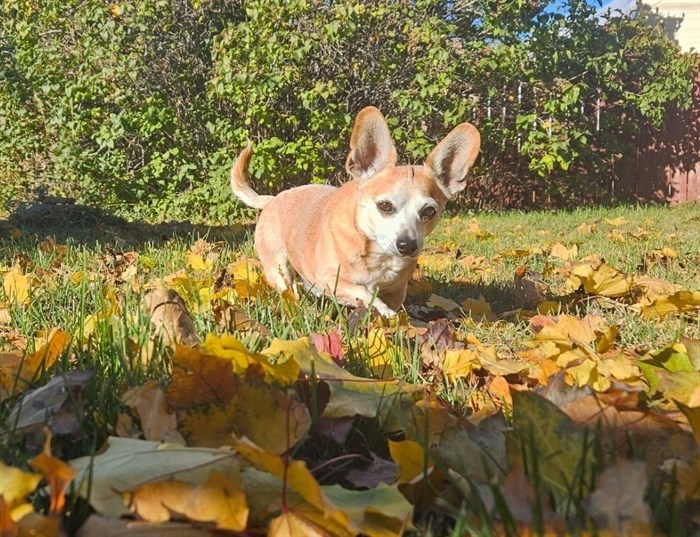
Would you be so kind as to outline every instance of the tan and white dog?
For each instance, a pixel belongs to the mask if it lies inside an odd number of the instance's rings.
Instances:
[[[292,188],[274,196],[257,194],[248,183],[248,168],[252,153],[251,144],[241,152],[231,170],[231,188],[238,198],[253,208],[262,209],[255,232],[255,246],[269,284],[281,292],[291,288],[294,271],[300,276],[306,289],[318,294],[334,295],[341,304],[356,306],[360,303],[374,306],[381,315],[392,316],[405,300],[407,287],[425,238],[435,227],[448,199],[466,186],[465,179],[479,152],[480,138],[478,130],[470,123],[462,123],[453,130],[433,149],[423,166],[396,166],[397,154],[384,116],[373,106],[360,111],[355,121],[345,168],[353,178],[339,188],[325,185],[308,185]]]

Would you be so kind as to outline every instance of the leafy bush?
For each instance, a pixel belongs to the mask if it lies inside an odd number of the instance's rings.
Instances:
[[[212,2],[205,0],[146,0],[134,3],[75,2],[5,0],[0,8],[0,174],[8,187],[0,195],[5,204],[39,188],[148,218],[226,220],[239,209],[228,189],[227,171],[235,154],[249,138],[257,145],[252,169],[262,189],[274,191],[310,181],[342,181],[349,129],[355,113],[364,105],[375,104],[387,115],[403,160],[420,161],[449,128],[462,121],[473,120],[483,133],[483,155],[464,201],[474,206],[522,205],[533,202],[565,203],[609,200],[604,185],[622,155],[630,154],[637,131],[660,127],[668,106],[689,106],[695,60],[639,18],[618,17],[600,25],[591,6],[581,0],[570,0],[563,9],[553,10],[554,2],[520,2],[420,0],[409,4],[374,1],[264,0]],[[600,131],[596,127],[596,102],[605,105]]]

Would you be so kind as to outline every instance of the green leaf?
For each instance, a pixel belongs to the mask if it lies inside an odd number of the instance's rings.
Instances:
[[[587,441],[589,437],[585,430],[579,429],[569,417],[555,405],[543,397],[534,393],[517,391],[512,393],[513,401],[513,423],[518,445],[509,447],[509,450],[523,450],[526,466],[538,474],[544,487],[552,492],[559,502],[579,497],[590,487],[593,457]]]

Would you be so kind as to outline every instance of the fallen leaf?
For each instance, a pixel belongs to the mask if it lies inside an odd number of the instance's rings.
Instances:
[[[144,435],[145,440],[177,442],[185,443],[177,429],[177,417],[168,404],[163,390],[158,382],[154,380],[150,380],[142,385],[132,388],[123,395],[121,400],[133,410],[139,418]]]
[[[47,425],[54,435],[76,435],[82,431],[83,411],[81,400],[81,393],[95,373],[94,369],[88,370],[71,370],[53,378],[46,384],[38,389],[26,391],[12,408],[7,416],[6,423],[12,425],[12,430],[16,432],[25,432]]]
[[[541,275],[530,271],[525,266],[519,266],[515,271],[513,279],[515,294],[518,302],[522,305],[533,307],[543,301],[543,294],[545,290],[542,281]]]
[[[164,344],[169,345],[179,344],[189,346],[193,346],[199,343],[200,339],[196,332],[196,329],[183,300],[177,292],[171,289],[156,288],[146,294],[143,299],[145,307],[149,312],[151,322],[155,328],[155,332],[162,340]]]
[[[374,488],[381,483],[388,484],[396,483],[398,476],[398,467],[396,463],[380,458],[375,453],[370,453],[372,460],[365,468],[353,468],[347,473],[346,478],[353,486],[357,488],[370,489]]]
[[[449,381],[453,383],[456,379],[469,376],[473,371],[480,368],[481,364],[475,350],[467,349],[449,349],[445,351],[444,359],[440,365],[440,368]]]
[[[91,514],[76,533],[76,537],[152,537],[156,535],[160,537],[217,537],[221,534],[215,530],[211,530],[195,527],[188,523],[171,522],[163,523],[153,523],[101,516],[96,514]]]
[[[347,516],[341,511],[329,500],[316,480],[303,461],[286,459],[267,452],[248,442],[239,442],[234,445],[235,450],[252,464],[278,478],[284,480],[284,484],[292,489],[297,493],[312,507],[322,513],[325,518],[343,527],[350,529],[350,522]],[[285,494],[285,490],[280,490],[280,497]]]
[[[75,479],[77,492],[83,497],[88,499],[92,507],[100,514],[117,517],[130,513],[122,498],[122,492],[136,489],[143,484],[172,479],[195,485],[204,482],[212,471],[219,471],[234,481],[240,478],[237,457],[230,449],[217,449],[195,448],[127,438],[110,437],[104,449],[94,456],[86,456],[70,461],[71,466],[79,472]]]
[[[199,350],[180,345],[176,345],[173,357],[173,365],[172,380],[167,390],[167,398],[169,403],[176,407],[188,407],[196,404],[211,403],[225,404],[232,398],[235,388],[235,379],[231,362],[229,359],[203,353]]]
[[[389,440],[389,451],[393,460],[398,466],[398,484],[411,483],[429,476],[432,471],[434,464],[429,454],[426,452],[421,444],[413,440],[393,441]]]
[[[543,397],[531,392],[513,391],[512,395],[513,401],[513,426],[518,439],[514,449],[522,450],[525,458],[524,463],[530,465],[530,461],[537,460],[543,486],[552,493],[558,502],[564,502],[572,491],[576,490],[578,494],[585,494],[590,478],[592,452],[585,443],[587,436],[585,432],[577,428],[571,419],[555,405]]]
[[[370,537],[398,537],[405,534],[409,530],[413,528],[411,522],[413,515],[414,508],[399,489],[397,485],[390,485],[382,483],[369,490],[356,491],[346,489],[337,485],[323,487],[324,494],[340,509],[347,515],[355,532]]]
[[[235,445],[237,438],[246,437],[250,439],[263,449],[272,453],[279,454],[290,449],[307,434],[312,422],[305,404],[298,401],[292,396],[272,385],[247,377],[243,379],[237,379],[234,393],[226,405],[198,406],[178,409],[178,419],[180,430],[191,445],[203,447],[219,447],[225,445]]]
[[[609,225],[616,227],[621,226],[627,223],[626,218],[625,220],[624,216],[621,216],[614,219],[604,219],[604,222]]]
[[[674,401],[678,407],[683,413],[687,418],[694,435],[695,440],[700,447],[700,406],[690,407],[678,401]]]
[[[440,296],[433,293],[431,294],[426,302],[426,305],[431,308],[435,308],[440,309],[446,311],[454,311],[460,309],[460,305],[451,299]]]
[[[328,537],[328,533],[322,529],[317,527],[292,511],[285,511],[277,517],[271,520],[267,532],[268,537]]]
[[[355,376],[336,364],[330,356],[320,353],[312,346],[307,337],[291,341],[276,341],[263,353],[283,353],[287,358],[295,360],[299,364],[302,375],[313,376],[316,380],[326,382],[331,392],[330,400],[323,410],[323,417],[334,418],[351,417],[357,415],[382,418],[391,412],[404,392],[410,392],[410,387],[398,381],[371,379]]]
[[[558,258],[564,261],[569,261],[575,259],[578,255],[578,246],[575,244],[570,247],[566,247],[566,246],[560,243],[555,243],[550,249],[549,256],[552,257]]]
[[[553,520],[556,516],[546,498],[538,498],[537,493],[523,471],[522,464],[517,461],[500,487],[500,491],[507,505],[508,510],[517,523],[530,526],[535,522],[534,517],[536,512],[541,519],[541,522]]]
[[[589,295],[609,297],[613,298],[622,297],[629,294],[633,287],[634,283],[634,278],[623,273],[604,263],[597,266],[589,263],[583,263],[574,267],[566,283],[566,291],[570,293],[583,288],[584,292]]]
[[[493,312],[490,304],[489,304],[481,294],[477,300],[469,299],[464,300],[461,304],[462,310],[476,321],[481,321],[485,320],[491,322],[498,320],[496,316]]]
[[[5,506],[8,513],[19,506],[26,503],[28,496],[34,492],[42,478],[40,474],[24,471],[18,468],[8,466],[0,460],[0,498],[4,498]]]
[[[27,276],[23,274],[21,267],[19,265],[15,265],[9,272],[5,274],[3,281],[4,292],[10,303],[22,306],[27,304],[29,302],[31,285],[30,280]]]
[[[342,337],[337,330],[334,329],[326,334],[311,333],[309,336],[311,342],[316,349],[320,352],[324,352],[330,355],[338,364],[342,366],[344,362],[344,351],[342,345]]]
[[[489,385],[488,390],[491,395],[499,402],[509,407],[512,407],[512,398],[510,392],[510,385],[503,376],[495,376]]]
[[[165,522],[171,519],[171,513],[176,513],[193,521],[213,523],[217,529],[239,532],[246,529],[249,511],[246,502],[246,498],[239,482],[219,472],[212,471],[203,483],[194,486],[182,481],[170,480],[145,484],[132,491],[126,492],[129,508],[145,520],[151,522]]]
[[[48,434],[45,445],[44,452],[35,457],[29,461],[30,465],[41,473],[48,481],[50,492],[50,499],[49,514],[58,514],[62,513],[65,503],[65,493],[68,486],[73,480],[78,471],[76,470],[63,461],[54,457],[50,453],[50,446],[51,436]]]
[[[658,297],[649,304],[642,307],[641,312],[644,318],[652,319],[663,318],[672,314],[677,314],[692,313],[700,309],[700,291],[688,291],[682,290],[671,295]]]
[[[482,230],[476,220],[473,220],[468,223],[467,232],[474,235],[480,239],[487,239],[493,236],[492,234],[486,231]]]
[[[64,331],[55,329],[50,332],[47,342],[30,355],[24,356],[20,353],[13,352],[9,353],[0,353],[0,401],[17,394],[26,389],[31,381],[40,373],[48,370],[69,347],[71,340],[71,335]]]
[[[602,526],[610,528],[615,535],[654,535],[653,528],[650,523],[651,511],[645,500],[647,489],[647,475],[644,463],[624,460],[619,460],[601,474],[596,488],[586,502],[586,508],[596,522]]]

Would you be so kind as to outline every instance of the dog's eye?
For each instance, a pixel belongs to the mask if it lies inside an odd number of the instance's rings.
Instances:
[[[387,201],[381,201],[377,203],[377,207],[379,211],[385,214],[391,214],[395,212],[395,209],[391,202]]]
[[[426,222],[432,219],[436,216],[437,211],[435,207],[431,206],[427,206],[422,209],[420,213],[420,217],[422,221]]]

